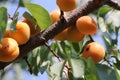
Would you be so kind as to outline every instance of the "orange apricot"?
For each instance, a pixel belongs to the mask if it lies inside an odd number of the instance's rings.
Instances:
[[[24,22],[28,24],[30,29],[30,35],[31,37],[34,36],[40,32],[41,30],[38,24],[33,23],[32,20],[30,20],[23,18],[22,22]]]
[[[54,23],[59,19],[60,15],[60,10],[59,9],[55,9],[57,10],[52,10],[54,11],[50,12],[50,16],[52,21],[52,23]]]
[[[85,35],[78,31],[78,29],[74,26],[69,28],[68,27],[67,36],[67,40],[71,41],[72,42],[77,42],[81,41],[84,37]]]
[[[0,61],[4,62],[8,62],[12,61],[18,57],[19,53],[19,49],[18,44],[14,39],[10,38],[4,38],[3,37],[2,42],[0,45]]]
[[[4,37],[10,37],[16,40],[19,45],[25,44],[29,39],[30,37],[30,29],[28,25],[29,24],[24,23],[26,22],[18,21],[20,22],[17,22],[16,26],[16,30],[14,31],[10,30],[6,30]]]
[[[56,0],[56,3],[62,11],[67,11],[65,12],[70,11],[76,8],[76,0]]]
[[[79,31],[84,34],[95,34],[97,30],[97,25],[95,21],[94,21],[92,17],[88,16],[83,16],[77,19],[79,20],[76,21],[76,25]]]
[[[87,44],[84,49],[83,52],[82,56],[86,59],[88,59],[90,56],[94,62],[97,63],[103,59],[105,55],[105,50],[103,46],[97,42],[92,42],[88,44]]]
[[[52,39],[60,41],[66,40],[67,36],[67,30],[69,29],[66,29],[64,30],[58,34]]]

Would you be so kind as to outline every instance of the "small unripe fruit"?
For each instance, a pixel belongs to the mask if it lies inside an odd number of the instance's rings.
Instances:
[[[93,17],[87,16],[83,16],[79,18],[78,19],[76,22],[77,29],[82,33],[85,34],[95,34],[97,30],[97,26],[96,22],[91,18]]]
[[[19,48],[17,43],[14,39],[10,38],[4,38],[3,37],[2,42],[0,45],[0,61],[4,62],[8,62],[12,61],[18,57],[19,53]]]
[[[89,59],[87,58],[91,57],[95,63],[97,63],[103,59],[105,55],[105,50],[103,46],[97,42],[92,42],[88,44],[87,44],[84,49],[83,51],[83,55],[82,55],[85,59]]]
[[[76,0],[56,0],[56,3],[62,11],[67,11],[65,12],[70,11],[76,8]]]
[[[81,41],[84,37],[85,35],[78,31],[78,29],[74,26],[69,28],[68,27],[67,36],[67,40],[71,41],[72,42],[77,42]]]

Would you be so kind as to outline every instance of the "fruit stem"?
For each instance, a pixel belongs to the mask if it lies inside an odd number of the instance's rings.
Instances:
[[[64,18],[64,13],[61,9],[60,11],[60,20],[63,16]]]
[[[94,42],[94,41],[91,35],[88,35],[91,41]]]

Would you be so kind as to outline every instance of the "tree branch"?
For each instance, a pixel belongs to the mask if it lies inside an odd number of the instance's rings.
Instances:
[[[64,17],[63,17],[54,24],[52,25],[42,33],[30,38],[30,39],[26,44],[19,46],[20,50],[20,54],[17,59],[11,62],[5,63],[4,62],[0,62],[0,69],[2,69],[11,63],[17,60],[26,56],[28,52],[29,52],[35,48],[39,46],[41,46],[45,44],[45,42],[46,42],[50,39],[51,39],[56,35],[65,29],[65,28],[75,25],[76,20],[80,17],[88,14],[96,10],[102,6],[102,5],[107,4],[105,3],[109,0],[91,0],[89,1],[78,8],[72,11],[73,12],[68,15],[70,16],[67,16],[64,20]]]
[[[115,9],[120,10],[120,5],[116,2],[114,0],[114,2],[110,0],[107,2],[107,6],[108,4],[109,6],[114,8]]]

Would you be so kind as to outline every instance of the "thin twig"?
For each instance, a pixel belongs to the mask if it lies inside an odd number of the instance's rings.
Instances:
[[[88,35],[91,41],[94,42],[94,41],[91,35]]]
[[[104,56],[104,61],[106,61],[111,67],[112,65],[109,60],[107,60]]]
[[[13,18],[15,16],[19,8],[20,7],[17,7],[14,13]]]
[[[45,42],[45,46],[50,50],[57,59],[61,62],[61,59],[60,58],[54,50],[49,46],[47,42]]]

